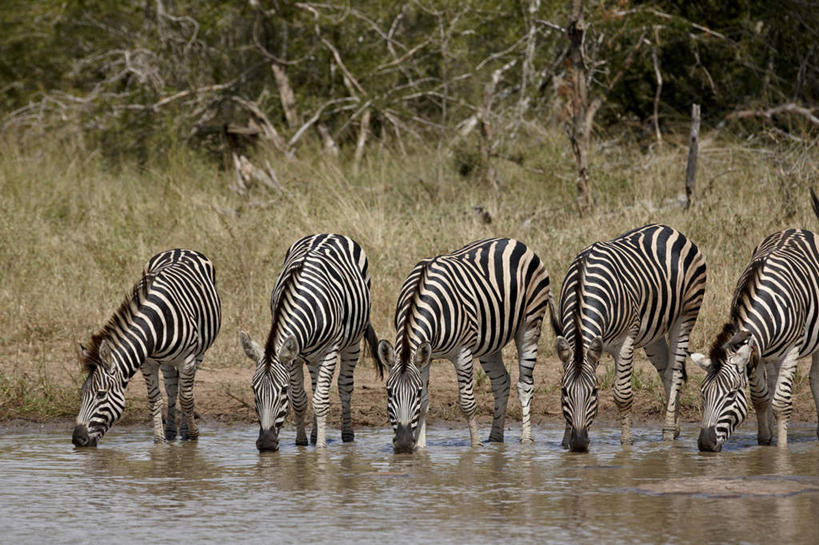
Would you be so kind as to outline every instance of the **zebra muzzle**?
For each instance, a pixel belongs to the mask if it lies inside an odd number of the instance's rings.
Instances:
[[[261,452],[269,451],[277,451],[279,447],[278,437],[276,431],[272,429],[267,430],[261,430],[258,438],[256,442],[257,449]]]
[[[588,452],[590,440],[588,436],[588,432],[587,428],[578,429],[572,428],[569,440],[569,449],[573,452]]]
[[[415,439],[411,429],[410,425],[398,424],[393,442],[394,452],[397,453],[412,453],[415,445]]]
[[[91,438],[88,433],[88,428],[84,425],[81,424],[74,427],[72,438],[72,443],[77,447],[96,447],[97,443],[96,438]]]
[[[715,425],[707,428],[701,428],[698,440],[698,449],[702,452],[720,452],[722,445],[718,442]]]

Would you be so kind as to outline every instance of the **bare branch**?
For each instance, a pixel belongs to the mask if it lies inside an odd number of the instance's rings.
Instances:
[[[762,117],[771,121],[774,116],[784,113],[791,113],[803,117],[810,123],[815,126],[819,126],[819,118],[814,113],[814,109],[801,106],[794,103],[788,103],[764,110],[740,110],[727,115],[725,118],[718,126],[720,129],[728,120],[749,118],[756,117]]]

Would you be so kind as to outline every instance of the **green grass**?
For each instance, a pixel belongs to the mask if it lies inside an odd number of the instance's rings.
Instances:
[[[73,343],[84,340],[110,316],[151,255],[174,246],[201,250],[214,261],[223,305],[223,330],[206,357],[205,367],[247,365],[237,343],[239,329],[248,330],[255,339],[265,336],[269,320],[268,299],[286,249],[297,237],[316,232],[339,232],[355,238],[369,255],[373,285],[373,323],[380,336],[392,338],[392,315],[399,287],[412,266],[421,258],[455,249],[470,241],[489,236],[510,236],[526,242],[545,262],[557,291],[571,259],[586,245],[649,222],[668,223],[699,244],[708,261],[708,286],[701,315],[692,337],[691,349],[704,349],[727,315],[732,290],[755,245],[771,232],[790,226],[819,228],[809,204],[808,187],[817,184],[817,149],[813,143],[777,145],[703,137],[698,174],[698,201],[690,212],[675,205],[683,188],[687,147],[683,138],[646,151],[630,144],[602,142],[593,150],[591,171],[597,204],[594,215],[582,219],[575,213],[573,160],[565,135],[558,130],[528,135],[512,151],[524,159],[520,164],[498,160],[503,187],[497,192],[459,174],[459,164],[447,155],[440,164],[435,150],[418,147],[406,155],[372,147],[356,175],[349,161],[326,159],[318,150],[305,150],[295,159],[267,156],[285,190],[278,192],[256,187],[245,197],[230,191],[234,174],[186,150],[169,151],[167,161],[143,170],[125,165],[114,168],[81,147],[47,141],[28,149],[10,140],[0,141],[0,343],[0,418],[17,415],[44,417],[66,413],[79,394]],[[553,334],[544,328],[542,357],[554,358]],[[650,391],[661,387],[650,372],[636,377]],[[481,205],[492,217],[488,225],[474,211]]]

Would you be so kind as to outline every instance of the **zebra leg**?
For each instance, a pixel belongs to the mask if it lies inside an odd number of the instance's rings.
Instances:
[[[672,375],[669,371],[668,363],[670,358],[669,345],[664,337],[661,337],[644,348],[647,357],[657,371],[664,386],[666,414],[665,421],[663,427],[663,440],[671,440],[675,438],[679,435],[679,428],[676,424],[676,411],[670,412],[670,404]]]
[[[159,366],[157,363],[147,360],[141,368],[146,384],[153,425],[153,433],[155,442],[164,442],[165,440],[162,415],[163,402],[158,379]]]
[[[815,351],[812,356],[812,360],[809,378],[811,389],[818,416],[819,414],[819,351]],[[819,438],[819,423],[817,429],[817,438]]]
[[[757,417],[758,427],[758,445],[770,445],[772,440],[773,430],[773,414],[771,408],[771,401],[766,376],[766,365],[764,361],[760,361],[750,372],[749,380],[751,400]]]
[[[531,406],[534,389],[533,372],[537,357],[538,343],[541,331],[542,319],[542,314],[538,318],[533,320],[519,332],[515,340],[518,353],[519,373],[519,379],[517,385],[519,399],[521,406],[521,443],[533,443],[533,438],[531,428]],[[508,383],[508,372],[506,378]]]
[[[786,356],[780,368],[776,385],[773,396],[772,408],[777,420],[777,436],[778,434],[777,446],[782,447],[787,446],[787,431],[790,417],[792,410],[792,391],[793,381],[797,366],[799,349],[795,346]]]
[[[315,444],[317,448],[326,448],[326,419],[329,412],[329,392],[335,370],[336,361],[338,356],[338,350],[331,350],[324,358],[318,370],[318,378],[317,385],[313,395],[313,411],[316,424],[314,428],[316,435],[316,439]]]
[[[307,366],[311,376],[311,390],[314,401],[317,389],[317,386],[320,364]],[[315,445],[317,441],[317,420],[315,412],[315,405],[313,406],[312,425],[310,443]]]
[[[167,416],[165,421],[164,432],[165,439],[169,441],[176,439],[177,433],[177,424],[176,411],[178,392],[178,381],[179,373],[177,368],[173,364],[165,363],[160,366],[162,372],[165,389],[167,397]]]
[[[669,341],[668,364],[665,370],[664,384],[667,384],[666,388],[667,392],[666,417],[663,433],[663,440],[669,440],[676,439],[680,434],[680,399],[683,383],[687,375],[685,370],[690,334],[695,324],[701,304],[697,303],[694,308],[684,309],[684,314],[672,328],[669,334]]]
[[[453,362],[455,367],[458,382],[459,392],[459,406],[467,419],[470,435],[470,439],[472,447],[479,447],[481,443],[478,433],[476,413],[477,411],[477,406],[474,395],[473,358],[470,350],[463,347],[460,353]]]
[[[421,371],[421,378],[423,386],[418,428],[416,435],[416,449],[422,448],[420,449],[426,448],[426,417],[429,405],[429,385],[430,365],[426,365]]]
[[[193,393],[195,373],[201,362],[201,358],[197,360],[194,356],[189,356],[184,363],[179,375],[180,388],[179,395],[179,400],[188,430],[188,439],[193,440],[198,439],[199,433],[195,420],[194,411],[194,391]]]
[[[504,438],[504,425],[508,399],[510,391],[510,385],[509,374],[504,365],[501,351],[484,357],[480,362],[484,371],[489,378],[491,383],[495,403],[494,408],[492,429],[489,436],[489,442],[503,442]]]
[[[614,400],[619,412],[621,423],[621,445],[632,445],[632,440],[630,428],[630,412],[633,400],[632,383],[633,361],[633,339],[629,336],[620,348],[615,354],[615,369]]]
[[[340,354],[341,364],[337,380],[337,384],[342,407],[342,442],[350,442],[354,441],[354,433],[352,424],[351,409],[351,399],[354,387],[354,370],[360,355],[360,343],[357,343]]]
[[[304,366],[301,360],[296,359],[293,363],[290,374],[290,385],[289,400],[292,406],[295,420],[297,436],[296,437],[296,445],[305,446],[308,444],[304,419],[308,404],[307,397],[304,387],[304,375],[303,370]]]

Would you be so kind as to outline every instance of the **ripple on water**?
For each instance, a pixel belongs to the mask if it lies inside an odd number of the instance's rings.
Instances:
[[[686,427],[680,440],[663,444],[655,427],[634,429],[635,445],[621,448],[617,428],[594,428],[590,453],[574,454],[561,449],[562,427],[535,429],[535,445],[520,445],[518,429],[508,430],[505,444],[488,444],[472,449],[466,428],[428,428],[428,449],[411,455],[393,455],[388,429],[359,429],[354,443],[344,445],[336,436],[325,451],[294,445],[295,432],[285,429],[279,453],[257,453],[254,426],[205,426],[200,441],[154,445],[148,429],[113,429],[97,449],[74,449],[67,434],[14,431],[0,434],[0,520],[16,522],[5,527],[2,542],[27,542],[47,536],[52,542],[87,542],[112,539],[120,543],[217,541],[257,543],[298,540],[317,544],[376,540],[392,543],[528,542],[532,543],[669,542],[688,543],[712,541],[708,528],[719,528],[721,541],[757,543],[773,540],[798,544],[816,534],[815,513],[819,510],[818,447],[812,426],[792,430],[793,441],[787,450],[756,446],[754,431],[740,433],[717,455],[702,455],[696,451],[696,428]]]

